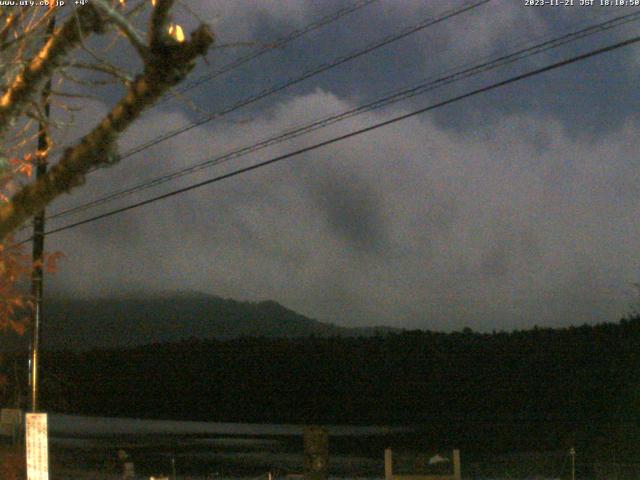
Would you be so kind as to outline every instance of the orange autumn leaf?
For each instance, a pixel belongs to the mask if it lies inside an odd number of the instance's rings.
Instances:
[[[33,169],[33,165],[30,163],[25,163],[21,165],[20,165],[17,171],[17,172],[26,176],[29,177],[32,175]]]
[[[25,333],[27,324],[23,321],[10,321],[10,325],[11,329],[19,335],[23,335]]]
[[[63,253],[58,251],[47,255],[45,258],[45,271],[48,273],[55,273],[57,270],[57,265],[59,260],[65,257]]]
[[[26,254],[22,247],[7,248],[7,245],[11,245],[14,240],[10,239],[4,244],[0,244],[0,330],[10,330],[23,335],[29,322],[28,314],[33,305],[30,296],[24,290],[22,280],[28,278],[32,269],[30,255]],[[19,316],[23,316],[22,320],[16,320]]]

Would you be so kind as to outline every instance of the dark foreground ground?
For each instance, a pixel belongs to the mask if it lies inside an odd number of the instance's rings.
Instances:
[[[50,447],[51,480],[84,479],[106,480],[121,479],[122,464],[118,459],[118,450],[125,450],[135,466],[136,478],[147,479],[152,476],[166,476],[193,480],[237,478],[253,479],[266,478],[269,472],[277,479],[301,473],[303,469],[303,453],[302,438],[294,435],[251,437],[196,435],[164,435],[115,435],[96,437],[52,437]],[[338,478],[384,478],[383,454],[385,446],[394,445],[394,466],[397,473],[407,473],[421,468],[420,461],[428,447],[420,445],[419,434],[404,434],[381,436],[343,436],[330,440],[330,476]],[[463,477],[469,479],[571,479],[571,464],[568,452],[531,452],[485,456],[461,453]],[[584,464],[577,462],[576,477],[580,479],[615,479],[638,478],[640,466],[629,464]],[[2,456],[0,475],[1,480],[23,480],[23,447],[11,448],[4,446],[0,452]],[[447,470],[447,465],[442,465],[440,474]]]
[[[134,465],[137,479],[166,476],[180,479],[267,478],[268,472],[278,479],[303,472],[303,425],[164,421],[90,417],[50,414],[49,419],[50,480],[83,479],[109,479],[122,478],[123,463],[117,454],[123,450]],[[329,474],[336,478],[384,478],[384,451],[388,446],[394,450],[394,473],[448,473],[451,464],[444,463],[438,466],[439,471],[429,470],[428,460],[437,452],[447,456],[456,445],[434,445],[427,432],[419,428],[372,426],[329,426]],[[570,479],[572,459],[568,450],[517,450],[492,452],[478,440],[478,449],[461,448],[462,470],[464,479]],[[640,478],[640,464],[619,456],[595,461],[589,459],[579,448],[576,454],[576,480],[620,480]],[[24,446],[11,448],[0,444],[0,480],[24,480]]]

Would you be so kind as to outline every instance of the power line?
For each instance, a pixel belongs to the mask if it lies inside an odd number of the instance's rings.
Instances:
[[[460,72],[409,88],[394,92],[390,95],[386,95],[377,100],[341,113],[286,132],[253,145],[236,150],[220,156],[134,186],[78,206],[57,213],[49,217],[51,219],[66,216],[143,190],[220,163],[224,161],[246,155],[275,144],[327,126],[355,115],[391,104],[426,92],[461,79],[499,67],[578,39],[605,29],[636,20],[640,13],[626,15],[563,36],[496,59],[490,62],[486,62]]]
[[[455,9],[448,10],[436,17],[430,17],[414,25],[408,27],[395,34],[386,37],[363,48],[338,57],[330,62],[318,65],[299,76],[263,90],[251,96],[247,97],[224,109],[210,114],[203,118],[185,126],[159,136],[152,140],[133,148],[122,155],[121,160],[132,156],[162,142],[209,122],[218,117],[224,116],[250,104],[274,94],[324,72],[376,50],[434,25],[484,5],[493,0],[479,0]]]
[[[319,29],[367,6],[379,0],[358,0],[351,6],[342,8],[319,19],[299,29],[294,30],[284,36],[277,39],[254,52],[238,58],[218,70],[194,80],[188,83],[188,84],[169,92],[164,98],[153,106],[156,107],[176,95],[176,93],[181,94],[186,92],[235,69],[275,49],[281,48],[287,44],[307,34]],[[73,143],[77,142],[80,139],[76,139]]]
[[[320,28],[336,21],[345,16],[373,3],[378,0],[359,0],[349,7],[345,7],[299,29],[291,32],[287,35],[282,37],[252,53],[245,55],[226,65],[222,68],[192,81],[178,89],[177,90],[180,94],[197,87],[237,68],[272,50],[280,48],[294,40]]]
[[[311,145],[225,174],[142,201],[76,222],[45,232],[45,236],[57,233],[118,214],[171,197],[254,170],[273,164],[277,162],[333,144],[413,117],[498,88],[571,64],[630,45],[640,42],[640,36],[636,36],[629,39],[554,63],[471,91],[419,109],[334,138]],[[32,241],[28,239],[17,243],[13,247]]]
[[[383,107],[433,90],[442,86],[492,70],[586,37],[637,20],[640,16],[640,11],[617,17],[516,51],[489,61],[478,64],[460,71],[418,84],[418,85],[389,93],[375,100],[346,111],[320,119],[304,126],[295,128],[256,143],[156,178],[110,194],[83,204],[61,211],[47,217],[47,220],[68,216],[130,195],[235,158],[241,157],[265,148],[333,124],[359,114]]]

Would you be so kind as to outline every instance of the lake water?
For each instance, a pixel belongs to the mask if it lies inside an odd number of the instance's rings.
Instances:
[[[266,480],[269,471],[278,479],[293,478],[303,471],[303,425],[194,422],[91,417],[49,414],[51,480],[110,480],[121,479],[123,466],[118,457],[119,450],[124,450],[135,467],[137,479],[148,479],[152,476],[172,476],[174,469],[179,480],[231,479]],[[403,465],[411,467],[416,459],[430,453],[424,437],[418,430],[380,426],[329,426],[329,474],[336,479],[380,479],[384,477],[384,449],[390,445],[395,449],[394,464],[400,472]],[[491,455],[473,458],[472,452],[462,452],[463,476],[469,478],[552,479],[569,477],[567,452],[528,452],[506,455]],[[585,471],[579,478],[583,480],[589,476]],[[412,461],[404,464],[405,454]]]
[[[49,422],[52,480],[71,478],[114,478],[123,467],[118,458],[118,450],[124,450],[134,465],[140,479],[159,474],[172,475],[174,467],[178,478],[220,478],[227,477],[266,478],[268,471],[281,477],[302,472],[303,454],[302,434],[304,425],[193,422],[107,418],[49,414]],[[384,447],[392,437],[403,434],[408,429],[382,426],[329,426],[327,428],[330,440],[330,472],[337,477],[366,478],[380,478],[384,476]]]

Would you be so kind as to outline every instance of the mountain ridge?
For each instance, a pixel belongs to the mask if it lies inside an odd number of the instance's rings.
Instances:
[[[193,291],[167,292],[139,295],[128,295],[117,298],[100,298],[78,299],[60,297],[47,299],[45,303],[45,320],[42,326],[42,349],[54,349],[85,350],[94,348],[131,347],[145,344],[178,341],[190,338],[226,340],[246,336],[282,337],[333,336],[367,336],[402,330],[390,327],[345,327],[307,317],[272,300],[254,301],[241,301]],[[25,344],[25,338],[16,340]]]

